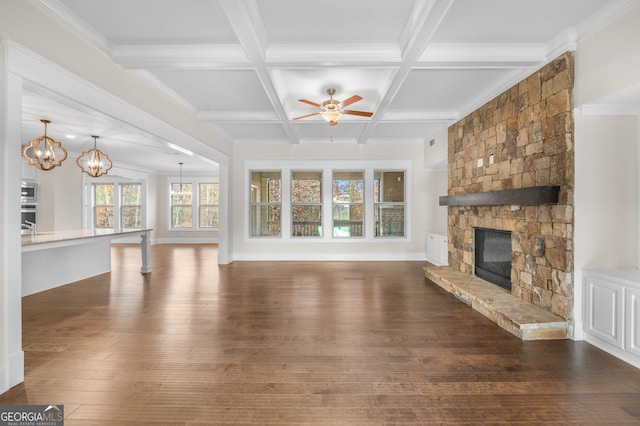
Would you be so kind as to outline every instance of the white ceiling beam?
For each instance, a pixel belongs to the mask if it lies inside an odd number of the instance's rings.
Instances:
[[[252,0],[218,0],[230,25],[234,31],[249,60],[253,65],[266,94],[282,124],[285,132],[292,143],[298,143],[298,138],[294,129],[289,123],[284,107],[277,94],[275,86],[265,65],[266,32],[260,18],[257,4]]]
[[[381,117],[384,116],[392,101],[411,71],[413,67],[420,57],[433,35],[452,5],[454,0],[427,0],[420,9],[414,11],[419,13],[419,15],[410,17],[412,32],[407,38],[408,40],[406,48],[403,53],[403,61],[401,65],[394,74],[388,89],[379,104],[376,112],[360,136],[358,142],[359,144],[365,143],[372,133]]]
[[[348,63],[350,67],[361,65],[366,66],[375,66],[396,65],[402,62],[401,49],[395,44],[321,44],[290,45],[280,44],[271,46],[266,50],[266,63],[271,66],[277,65],[283,67],[312,66],[343,66]]]

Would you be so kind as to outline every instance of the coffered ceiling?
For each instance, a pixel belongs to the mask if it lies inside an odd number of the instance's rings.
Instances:
[[[638,2],[631,0],[347,0],[339,1],[273,0],[34,0],[43,10],[101,50],[120,66],[136,73],[236,143],[328,143],[330,138],[341,143],[422,142],[565,51],[575,49],[575,44]],[[331,127],[318,115],[297,121],[291,118],[318,111],[313,106],[297,101],[302,98],[319,103],[327,99],[326,88],[336,88],[335,99],[342,100],[356,94],[364,98],[348,108],[373,112],[372,118],[344,114],[337,126]],[[138,140],[142,135],[128,136],[131,129],[119,128],[118,138]],[[167,143],[152,141],[157,149],[166,151]],[[165,154],[168,162],[175,165],[175,158]]]

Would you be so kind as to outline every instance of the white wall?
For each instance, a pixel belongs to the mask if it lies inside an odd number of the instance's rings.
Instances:
[[[427,170],[426,177],[427,185],[425,197],[426,205],[425,216],[428,232],[434,233],[447,236],[448,230],[447,206],[439,206],[439,197],[447,195],[448,187],[448,175],[446,170]]]
[[[637,119],[632,116],[616,116],[586,115],[576,112],[575,116],[577,145],[576,150],[575,226],[577,230],[575,237],[575,265],[577,270],[587,267],[615,267],[636,266],[637,252],[637,201],[638,188],[636,178],[637,144]]]
[[[287,144],[239,144],[234,149],[231,183],[231,191],[234,195],[232,209],[234,217],[232,236],[235,260],[278,259],[337,260],[393,260],[404,259],[421,260],[425,259],[425,232],[432,227],[435,219],[427,214],[427,204],[432,202],[435,195],[430,177],[433,173],[424,168],[424,146],[420,144],[345,144],[327,143],[291,145]],[[410,189],[405,198],[407,205],[406,215],[411,222],[406,228],[409,233],[406,238],[382,238],[365,241],[355,239],[351,240],[312,240],[296,239],[290,242],[286,239],[262,238],[248,238],[248,207],[246,163],[263,161],[275,164],[279,162],[299,162],[312,161],[319,165],[337,169],[345,167],[345,160],[362,164],[378,164],[382,161],[405,162],[410,165],[407,184]]]
[[[82,173],[75,163],[75,156],[70,154],[61,166],[48,171],[37,170],[37,179],[39,187],[39,194],[37,220],[38,231],[43,232],[82,229]]]
[[[640,6],[636,6],[626,14],[584,40],[578,43],[575,61],[575,83],[574,98],[576,107],[592,103],[602,97],[636,85],[640,83],[640,43],[636,42],[640,39]]]
[[[640,45],[629,40],[640,40],[640,7],[636,7],[630,12],[578,44],[576,53],[574,99],[575,105],[575,186],[574,235],[574,339],[583,339],[583,269],[595,267],[610,267],[637,266],[638,252],[638,149],[639,139],[637,115],[611,115],[611,111],[620,111],[619,105],[602,105],[610,94],[621,95],[640,84]],[[621,109],[639,110],[640,106],[627,105]]]
[[[428,171],[426,176],[427,180],[426,208],[425,215],[427,219],[427,231],[438,234],[447,235],[448,230],[447,207],[439,205],[439,197],[448,194],[448,128],[444,127],[434,136],[432,146],[429,140],[425,141],[424,158],[425,167]]]

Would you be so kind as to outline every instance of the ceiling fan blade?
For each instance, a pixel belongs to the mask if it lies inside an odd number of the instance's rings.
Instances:
[[[359,116],[370,117],[374,114],[371,112],[360,111],[354,110],[343,110],[342,113],[345,114],[355,115]]]
[[[363,99],[361,96],[357,95],[354,95],[349,98],[343,101],[342,102],[342,106],[345,107],[349,105],[359,101]]]
[[[297,120],[312,116],[320,114],[320,112],[314,112],[316,113],[312,113],[296,117],[291,120]]]
[[[300,99],[297,101],[311,105],[315,107],[321,108],[322,106],[322,105],[312,101],[305,99]]]

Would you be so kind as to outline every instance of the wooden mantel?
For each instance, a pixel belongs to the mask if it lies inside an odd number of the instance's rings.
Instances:
[[[483,192],[445,196],[440,196],[439,201],[439,205],[444,206],[461,206],[526,205],[553,204],[558,204],[560,186],[536,186],[524,188]]]

